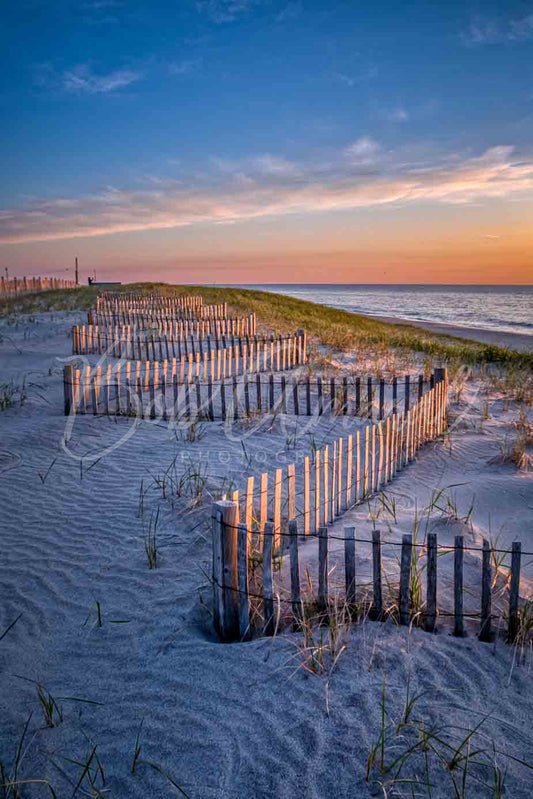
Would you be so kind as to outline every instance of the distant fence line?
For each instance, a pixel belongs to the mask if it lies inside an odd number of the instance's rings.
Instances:
[[[213,504],[213,574],[215,625],[223,641],[246,638],[250,632],[249,595],[255,588],[250,588],[249,557],[253,541],[261,553],[261,583],[256,587],[264,609],[264,632],[272,633],[274,628],[273,561],[284,549],[284,542],[289,542],[291,587],[290,602],[297,619],[301,614],[301,584],[298,555],[298,536],[314,534],[318,537],[318,609],[325,613],[328,607],[328,525],[354,505],[378,492],[413,459],[423,445],[439,437],[447,426],[448,388],[445,370],[437,370],[434,387],[406,412],[391,413],[386,420],[370,424],[346,438],[340,438],[297,463],[259,476],[259,492],[255,491],[255,476],[248,477],[245,493],[233,492],[231,500]],[[374,610],[377,616],[383,615],[380,533],[373,536],[374,590]],[[409,618],[409,582],[405,575],[411,561],[405,558],[406,551],[411,556],[411,536],[404,536],[405,547],[402,551],[402,574],[400,594],[400,621],[405,624]],[[346,601],[355,606],[355,542],[352,533],[346,543],[345,581]],[[302,486],[302,492],[296,492],[297,485]],[[434,622],[429,597],[430,616]]]
[[[14,278],[8,281],[4,277],[0,277],[0,296],[11,296],[35,292],[41,292],[56,289],[77,288],[75,281],[51,277]]]
[[[144,309],[166,309],[170,311],[177,309],[200,309],[203,305],[203,300],[202,296],[196,295],[188,295],[177,297],[158,295],[148,295],[140,293],[128,292],[104,292],[99,294],[96,300],[96,310],[103,310],[122,311]]]
[[[126,304],[121,309],[114,304],[102,304],[96,309],[89,312],[88,319],[90,324],[102,324],[106,323],[117,324],[136,324],[140,326],[168,321],[191,320],[214,320],[227,318],[227,302],[215,305],[192,307],[179,307],[169,308],[156,306],[152,307],[138,307]]]

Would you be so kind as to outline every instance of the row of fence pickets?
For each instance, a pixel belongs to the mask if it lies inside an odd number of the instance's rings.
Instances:
[[[4,277],[0,277],[0,296],[10,296],[27,293],[46,291],[55,289],[76,288],[78,287],[74,281],[51,277],[31,277],[13,278],[8,280]]]
[[[255,332],[255,325],[252,320],[244,319],[226,320],[220,324],[214,323],[193,324],[183,323],[169,324],[166,330],[150,327],[142,328],[125,325],[108,326],[92,325],[73,326],[73,353],[78,354],[109,354],[115,356],[143,360],[142,347],[146,353],[149,344],[152,354],[152,360],[156,359],[155,352],[159,353],[159,359],[173,357],[181,357],[183,351],[188,355],[189,348],[194,356],[197,347],[202,355],[204,346],[209,354],[212,349],[222,349],[231,345],[240,347],[240,351],[244,343],[249,347],[252,339],[256,347],[265,342],[288,339],[297,336],[302,337],[302,346],[307,349],[306,336],[303,331],[293,334],[265,337],[258,336]]]
[[[298,573],[298,536],[317,535],[319,543],[319,571],[318,608],[325,611],[328,603],[327,526],[353,506],[380,492],[391,479],[413,459],[423,445],[441,436],[447,426],[448,388],[446,378],[440,381],[405,414],[395,414],[344,439],[340,438],[315,453],[313,463],[309,456],[271,474],[265,472],[259,476],[259,491],[254,476],[248,477],[244,494],[234,491],[229,502],[215,503],[213,510],[213,576],[216,626],[224,641],[247,636],[250,623],[248,608],[248,556],[253,537],[262,549],[262,596],[266,632],[271,631],[273,620],[272,559],[283,552],[283,542],[288,540],[291,562],[291,601],[294,612],[301,605],[300,584]],[[373,613],[379,615],[383,614],[380,536],[376,531],[373,535]],[[401,624],[410,621],[409,594],[405,595],[405,569],[411,565],[412,538],[404,535],[400,599],[398,613]],[[456,555],[455,633],[464,633],[462,599],[462,542]],[[434,629],[436,614],[436,564],[431,556],[428,566],[429,587],[427,605],[426,629]],[[354,536],[346,541],[346,598],[349,604],[355,604],[353,577],[355,566]],[[490,599],[484,577],[481,619],[483,636],[491,636]],[[297,500],[296,484],[303,485],[301,504]],[[228,546],[227,535],[235,539]],[[234,534],[239,530],[239,542]],[[437,541],[431,535],[427,541]]]
[[[350,508],[380,491],[403,468],[412,460],[420,447],[440,436],[446,428],[448,401],[447,385],[444,380],[420,400],[408,415],[388,417],[385,425],[380,422],[366,427],[364,453],[361,452],[361,431],[343,441],[342,437],[315,454],[314,465],[307,456],[303,463],[303,505],[298,510],[295,490],[297,464],[289,464],[286,471],[277,469],[272,477],[267,471],[261,475],[258,497],[254,489],[255,477],[248,477],[244,498],[235,490],[229,502],[213,503],[213,577],[215,624],[222,640],[242,640],[250,636],[250,595],[261,600],[263,608],[263,632],[270,635],[275,629],[273,578],[273,559],[288,548],[290,560],[290,604],[295,621],[302,619],[303,611],[298,549],[299,536],[318,536],[318,612],[327,615],[330,598],[328,587],[328,525]],[[484,641],[492,640],[494,633],[492,621],[492,547],[486,539],[482,542],[480,614],[464,613],[463,561],[465,548],[463,536],[456,536],[454,547],[444,546],[441,551],[454,551],[454,636],[465,635],[465,618],[479,619],[479,638]],[[401,542],[385,542],[393,546],[401,546],[400,577],[397,604],[393,610],[400,624],[407,625],[413,621],[410,603],[410,582],[416,544],[411,535],[404,535]],[[430,532],[426,542],[426,601],[424,615],[425,630],[433,632],[439,615],[437,607],[437,535]],[[374,530],[372,536],[372,594],[369,606],[369,618],[382,619],[386,614],[383,599],[382,544],[380,531]],[[521,557],[521,544],[512,543],[507,639],[514,643],[519,629],[519,596]],[[357,596],[355,557],[355,528],[345,527],[344,556],[344,598],[348,607],[353,610],[363,598]],[[249,554],[253,539],[261,551],[261,588],[250,587]]]
[[[446,382],[442,381],[422,397],[406,412],[392,413],[384,420],[369,424],[344,438],[340,437],[314,452],[313,457],[305,456],[297,462],[275,470],[271,476],[267,471],[258,476],[258,485],[255,476],[247,477],[245,492],[233,491],[230,499],[238,503],[237,522],[242,519],[247,530],[262,533],[269,519],[273,523],[274,552],[278,552],[283,529],[288,520],[296,520],[301,534],[317,533],[321,526],[327,525],[353,505],[377,493],[392,480],[396,473],[412,461],[422,445],[439,437],[445,429],[448,403]],[[296,491],[297,483],[304,487],[300,493]]]
[[[131,324],[135,323],[139,326],[161,322],[168,320],[221,320],[227,318],[227,302],[214,305],[193,307],[137,306],[126,303],[122,306],[111,304],[102,303],[96,309],[89,312],[88,317],[89,323],[96,324],[107,323],[120,324]]]
[[[253,350],[244,349],[241,358],[238,349],[212,350],[211,354],[178,360],[124,362],[113,365],[77,368],[72,363],[64,367],[65,414],[76,413],[139,416],[147,418],[179,419],[232,420],[269,413],[313,417],[325,415],[366,417],[372,419],[375,413],[379,419],[402,406],[407,413],[413,400],[421,399],[426,387],[432,388],[436,382],[433,374],[428,382],[421,374],[412,384],[410,375],[388,381],[371,377],[313,377],[298,374],[288,377],[282,372],[298,365],[299,350],[291,344],[285,351],[282,347],[264,361],[256,362]],[[276,375],[271,371],[263,372],[263,367],[267,370],[274,369],[281,374]]]
[[[96,309],[98,310],[105,307],[114,310],[128,310],[128,308],[138,308],[157,309],[161,308],[172,309],[197,309],[203,307],[203,297],[200,295],[168,296],[160,295],[148,295],[140,293],[130,292],[103,292],[96,298]]]
[[[492,641],[496,631],[492,610],[493,550],[489,541],[483,539],[481,551],[481,584],[479,613],[464,613],[464,552],[481,550],[465,546],[463,535],[455,536],[453,546],[439,546],[436,533],[427,533],[425,545],[425,605],[420,616],[414,620],[411,604],[411,577],[416,560],[414,553],[418,545],[411,534],[403,534],[402,542],[390,541],[382,542],[380,530],[373,530],[368,542],[372,548],[372,576],[370,597],[367,589],[358,594],[364,586],[356,584],[356,546],[355,527],[344,527],[344,590],[333,597],[329,590],[328,529],[325,525],[318,529],[318,576],[317,597],[302,596],[299,556],[299,533],[296,520],[289,520],[287,537],[290,562],[290,599],[285,600],[297,625],[304,616],[303,599],[315,601],[320,618],[326,619],[331,601],[343,601],[347,609],[356,617],[361,611],[374,621],[393,617],[402,625],[421,622],[427,632],[435,632],[438,616],[451,616],[453,620],[453,635],[460,637],[466,635],[466,619],[479,623],[479,640],[487,642]],[[261,569],[261,586],[254,588],[249,573],[250,532],[244,523],[238,523],[236,502],[220,502],[213,505],[212,523],[213,541],[213,580],[215,625],[222,641],[245,640],[251,636],[250,598],[259,599],[262,604],[263,623],[259,633],[272,634],[276,627],[273,570],[275,532],[273,522],[269,521],[259,536],[263,541]],[[520,628],[519,598],[521,567],[521,542],[512,542],[507,621],[507,641],[515,644]],[[397,601],[393,607],[384,607],[383,587],[382,546],[401,547],[399,582]],[[437,558],[446,552],[454,554],[453,613],[439,612],[437,598]]]

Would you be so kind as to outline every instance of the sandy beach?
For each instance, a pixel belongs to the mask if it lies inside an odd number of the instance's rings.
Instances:
[[[533,336],[525,334],[514,333],[451,325],[440,323],[436,324],[425,321],[409,321],[391,316],[382,317],[367,315],[376,320],[401,325],[412,325],[436,333],[459,337],[524,352],[533,352]]]
[[[397,731],[409,690],[419,696],[414,715],[446,739],[446,746],[459,746],[467,731],[482,723],[476,742],[485,752],[468,785],[468,797],[487,798],[496,773],[505,773],[506,794],[517,799],[529,798],[532,742],[531,650],[522,663],[500,637],[494,644],[480,644],[473,624],[466,639],[452,638],[446,618],[440,619],[437,634],[367,620],[346,630],[346,647],[334,668],[315,675],[304,668],[301,634],[289,632],[244,643],[219,644],[212,628],[210,515],[212,499],[230,486],[242,488],[247,475],[309,451],[310,438],[302,433],[291,444],[282,420],[244,442],[247,454],[243,459],[241,426],[229,433],[219,421],[206,425],[195,441],[168,423],[88,416],[78,419],[67,444],[62,404],[62,368],[73,346],[67,332],[80,314],[42,314],[2,326],[0,349],[6,379],[25,386],[26,400],[0,413],[1,574],[0,634],[16,621],[0,642],[1,760],[11,770],[24,723],[31,720],[19,774],[26,779],[46,779],[61,797],[70,796],[95,746],[105,778],[93,767],[96,796],[164,798],[180,794],[170,779],[193,799],[325,799],[409,794],[410,784],[391,789],[393,774],[366,773],[368,758],[380,735],[382,690],[386,682],[389,728],[385,756],[389,764],[412,743],[412,730]],[[512,434],[520,407],[474,380],[457,386],[448,441],[430,445],[386,490],[396,504],[396,516],[382,514],[378,522],[392,539],[413,528],[415,517],[427,508],[434,491],[444,490],[443,511],[432,514],[429,522],[445,542],[461,531],[473,545],[484,535],[494,535],[504,549],[519,538],[526,552],[533,551],[532,473],[490,464],[504,439]],[[162,475],[174,460],[180,474],[191,464],[204,470],[206,481],[200,497],[161,491]],[[360,540],[369,538],[374,505],[365,502],[332,525],[331,535],[342,535],[343,524],[355,524]],[[53,727],[46,727],[36,693],[39,683],[55,698],[63,716]],[[160,559],[158,569],[148,569],[143,540],[157,512]],[[479,556],[469,555],[465,562],[469,593],[467,609],[476,608],[480,576]],[[450,771],[433,763],[431,797],[454,796]],[[423,781],[423,752],[405,764],[401,777]],[[451,558],[439,558],[443,597],[450,598]],[[531,557],[524,558],[521,595],[530,593]],[[358,571],[363,577],[369,570],[369,552],[358,543]],[[312,581],[317,542],[302,544]],[[324,420],[314,434],[322,440],[340,433]],[[46,785],[25,785],[23,797],[46,796]],[[132,766],[137,737],[142,750],[134,774]],[[275,578],[281,597],[285,581],[283,570]],[[332,582],[339,568],[332,548]],[[392,575],[396,556],[385,554]]]

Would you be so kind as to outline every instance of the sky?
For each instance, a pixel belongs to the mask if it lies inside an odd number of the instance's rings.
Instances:
[[[77,255],[83,280],[95,271],[98,279],[209,283],[533,283],[533,2],[443,2],[376,2],[297,0],[19,0],[4,4],[0,34],[0,107],[4,123],[0,129],[0,269],[16,276],[46,274],[69,278]]]

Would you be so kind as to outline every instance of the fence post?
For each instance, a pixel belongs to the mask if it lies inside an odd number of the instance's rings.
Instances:
[[[292,608],[295,621],[295,626],[298,626],[298,622],[303,618],[303,608],[301,600],[300,585],[298,547],[298,531],[296,519],[289,520],[290,564],[291,592]]]
[[[491,560],[491,550],[490,543],[485,539],[483,539],[482,562],[482,582],[481,615],[479,640],[485,642],[489,642],[493,639],[491,627]]]
[[[64,370],[64,415],[69,416],[74,405],[73,398],[74,400],[74,370],[72,365],[65,365]]]
[[[380,620],[383,614],[382,593],[381,555],[381,539],[379,530],[372,530],[372,550],[373,572],[373,597],[372,606],[369,613],[369,618],[373,620]]]
[[[435,627],[437,604],[437,535],[434,533],[428,533],[427,538],[427,608],[425,629],[429,632],[434,632]]]
[[[443,367],[439,367],[434,369],[434,384],[436,385],[441,382],[447,381],[447,368]]]
[[[238,562],[237,554],[238,548],[238,502],[223,500],[213,504],[212,514],[213,562],[214,616],[215,627],[221,639],[226,642],[239,640],[241,636],[240,618],[241,614],[241,603],[239,591]],[[245,594],[244,599],[248,603],[248,598]]]
[[[410,601],[409,593],[412,557],[412,535],[405,533],[402,538],[400,577],[399,602],[399,621],[400,625],[409,625],[409,620]]]
[[[508,643],[514,643],[516,639],[518,630],[518,608],[520,577],[521,555],[521,542],[512,542],[511,578],[509,600],[509,611],[508,634],[507,639]]]
[[[326,613],[328,608],[328,529],[325,525],[319,528],[319,553],[318,576],[318,609],[320,613]]]
[[[463,564],[464,556],[463,552],[464,542],[463,536],[455,536],[454,543],[454,608],[455,622],[453,635],[459,637],[464,637],[463,601]]]
[[[344,526],[344,540],[345,579],[346,601],[351,613],[354,611],[356,602],[356,572],[355,549],[355,527],[351,526]]]

